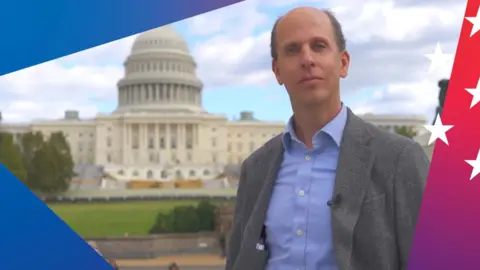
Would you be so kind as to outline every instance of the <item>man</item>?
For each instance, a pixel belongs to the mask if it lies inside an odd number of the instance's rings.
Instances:
[[[179,266],[175,263],[173,263],[169,265],[168,269],[171,270],[180,270]]]
[[[244,161],[238,190],[232,231],[227,258],[226,270],[401,270],[406,269],[429,167],[429,161],[422,148],[412,140],[383,130],[363,121],[341,102],[339,80],[347,76],[350,60],[340,24],[330,12],[305,7],[292,10],[278,20],[272,31],[271,47],[272,57],[272,69],[279,84],[286,87],[294,113],[284,133],[272,139]]]

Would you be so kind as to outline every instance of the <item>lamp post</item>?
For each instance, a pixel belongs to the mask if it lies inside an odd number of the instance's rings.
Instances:
[[[436,115],[441,115],[442,113],[446,97],[449,83],[449,79],[443,79],[438,82],[439,89],[440,88],[438,97],[439,103],[436,110]],[[434,123],[436,119],[434,119],[433,121],[433,125]]]

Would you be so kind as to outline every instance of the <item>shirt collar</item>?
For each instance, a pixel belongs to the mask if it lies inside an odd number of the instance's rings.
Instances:
[[[318,140],[321,134],[324,133],[331,137],[337,146],[339,147],[343,136],[343,132],[346,124],[347,118],[347,110],[346,106],[342,102],[342,107],[339,113],[326,125],[319,131],[315,135],[313,139],[315,146],[315,141]],[[287,124],[282,138],[284,147],[286,149],[288,149],[292,140],[300,142],[295,133],[294,126],[294,119],[292,115],[289,120]]]

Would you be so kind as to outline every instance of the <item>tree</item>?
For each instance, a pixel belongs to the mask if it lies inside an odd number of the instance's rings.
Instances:
[[[40,148],[35,151],[31,163],[30,172],[30,176],[35,180],[34,189],[36,191],[47,194],[52,194],[58,192],[58,185],[57,181],[58,177],[58,166],[55,161],[55,150],[52,145],[47,142],[43,142]]]
[[[155,223],[150,230],[150,234],[179,233],[197,233],[203,231],[214,231],[215,227],[216,206],[207,201],[201,201],[196,207],[192,206],[178,206],[166,213],[160,212],[157,216]]]
[[[204,200],[199,203],[196,209],[197,214],[199,218],[199,230],[202,231],[213,231],[215,228],[215,223],[216,207],[208,201]]]
[[[2,164],[13,174],[21,181],[25,183],[27,179],[27,173],[24,166],[22,159],[21,153],[19,147],[15,144],[13,139],[13,135],[8,133],[0,133],[0,163]]]
[[[21,139],[20,146],[22,154],[23,163],[25,168],[27,172],[27,177],[26,184],[30,189],[35,190],[35,186],[38,181],[32,174],[32,162],[35,152],[43,146],[44,140],[43,135],[39,132],[34,133],[30,132],[23,135]]]
[[[417,134],[417,132],[413,127],[409,126],[402,126],[398,127],[395,127],[395,132],[400,135],[410,138],[414,138]]]
[[[157,234],[172,233],[174,230],[174,220],[173,211],[169,211],[171,212],[165,213],[161,212],[157,215],[155,224],[153,226],[148,233],[153,234]]]
[[[194,233],[199,232],[199,218],[196,211],[196,207],[192,206],[178,206],[173,209],[173,222],[174,220],[173,228],[175,233]]]
[[[70,148],[62,132],[57,132],[50,135],[45,141],[41,133],[27,133],[22,139],[21,145],[23,162],[28,172],[27,184],[30,189],[37,192],[45,194],[54,194],[60,192],[66,191],[69,187],[71,179],[74,175],[73,169],[74,165],[71,154]]]
[[[42,133],[38,132],[32,133],[34,132],[28,132],[30,133],[26,133],[21,137],[21,141],[20,144],[22,152],[22,156],[24,160],[25,163],[29,163],[32,160],[34,152],[41,147],[44,140]]]
[[[74,169],[74,163],[72,158],[71,151],[70,147],[63,133],[61,132],[55,132],[57,133],[52,133],[47,142],[51,148],[53,161],[57,166],[57,171],[58,175],[56,177],[57,185],[57,191],[64,191],[68,189],[70,184],[70,180],[75,176]]]

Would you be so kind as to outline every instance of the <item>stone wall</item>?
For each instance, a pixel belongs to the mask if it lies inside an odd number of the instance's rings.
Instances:
[[[84,239],[88,241],[95,241],[100,251],[107,257],[115,259],[132,259],[155,258],[164,255],[199,254],[216,254],[221,255],[225,253],[231,229],[231,224],[234,208],[234,202],[227,202],[222,204],[217,208],[215,224],[215,232],[211,232],[188,234],[173,234],[155,235],[140,237],[129,236],[123,237],[112,237],[92,238]]]
[[[100,251],[107,257],[115,259],[119,259],[136,258],[140,259],[145,258],[155,258],[163,255],[196,254],[221,254],[218,235],[215,233],[198,233],[196,234],[176,234],[156,235],[141,237],[113,237],[93,238],[85,239],[95,241]]]

